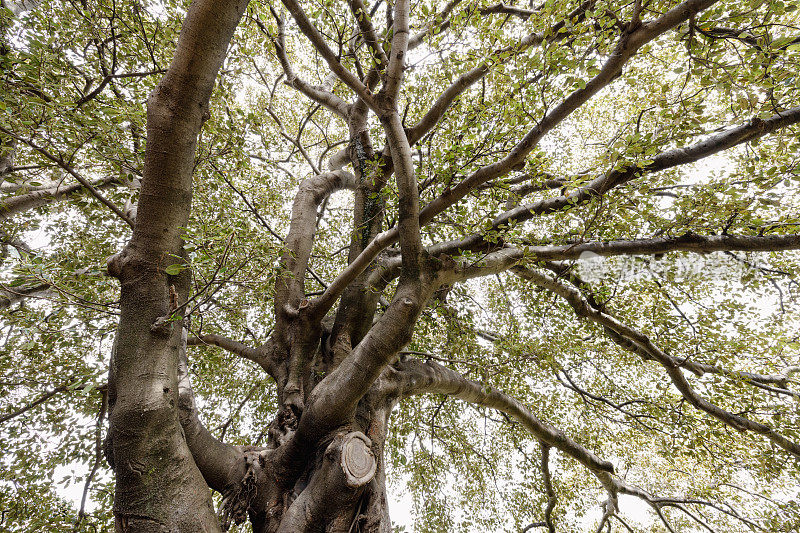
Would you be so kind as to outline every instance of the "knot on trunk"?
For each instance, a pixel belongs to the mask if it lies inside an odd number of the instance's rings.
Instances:
[[[371,440],[362,433],[357,431],[349,433],[343,437],[341,448],[340,464],[345,476],[345,481],[348,487],[353,488],[361,487],[369,483],[374,476],[376,471],[377,463],[375,456],[371,449]]]

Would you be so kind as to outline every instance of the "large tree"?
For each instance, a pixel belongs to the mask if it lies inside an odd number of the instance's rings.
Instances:
[[[393,475],[412,492],[418,530],[797,531],[800,444],[798,311],[800,141],[800,14],[791,0],[548,0],[539,6],[452,0],[448,2],[207,0],[128,3],[46,0],[3,7],[0,162],[3,269],[2,428],[1,527],[109,528],[125,531],[216,531],[249,521],[254,532],[392,532],[387,484]],[[55,466],[84,464],[83,497],[77,516],[52,483]],[[103,489],[105,460],[113,473],[113,494]],[[634,498],[652,514],[631,511]]]

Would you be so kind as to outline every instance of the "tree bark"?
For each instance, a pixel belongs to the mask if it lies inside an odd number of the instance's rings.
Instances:
[[[108,451],[116,476],[114,511],[117,530],[126,532],[179,531],[218,531],[219,524],[213,510],[208,487],[190,452],[178,416],[178,363],[186,342],[179,303],[186,300],[188,270],[181,276],[168,276],[166,268],[178,262],[183,269],[181,232],[189,220],[196,140],[208,110],[209,98],[232,35],[246,6],[246,1],[196,0],[189,8],[170,69],[147,101],[147,147],[138,213],[132,238],[123,251],[108,262],[109,273],[121,280],[121,316],[112,356],[109,383],[110,430]]]

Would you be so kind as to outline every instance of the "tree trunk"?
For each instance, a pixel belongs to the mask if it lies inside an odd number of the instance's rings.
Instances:
[[[191,205],[191,189],[197,137],[207,112],[210,96],[231,38],[246,5],[246,1],[196,0],[189,9],[169,71],[150,96],[147,106],[147,148],[138,213],[133,235],[128,245],[108,262],[109,273],[121,280],[121,315],[110,368],[109,385],[110,430],[107,451],[116,475],[114,510],[117,531],[219,531],[219,523],[213,511],[208,486],[194,460],[185,439],[178,416],[178,364],[185,341],[182,325],[182,307],[188,291],[188,277],[167,274],[185,269],[180,232],[187,226]]]

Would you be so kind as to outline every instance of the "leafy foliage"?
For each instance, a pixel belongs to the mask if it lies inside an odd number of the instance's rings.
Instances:
[[[488,242],[520,247],[686,235],[790,235],[798,233],[800,130],[793,125],[698,162],[649,173],[578,205],[497,229],[491,223],[504,206],[558,197],[611,170],[646,169],[662,151],[694,145],[714,132],[778,114],[800,103],[800,15],[794,1],[723,0],[643,47],[616,80],[555,127],[513,173],[488,182],[422,228],[424,245],[458,240],[477,232]],[[765,531],[796,531],[800,526],[797,458],[752,432],[738,432],[692,407],[670,382],[662,366],[621,349],[597,324],[577,320],[573,308],[553,294],[505,272],[457,284],[425,308],[407,350],[410,356],[431,359],[506,393],[616,467],[619,476],[655,495],[676,497],[675,505],[659,507],[676,531]],[[0,362],[0,529],[19,530],[113,530],[111,474],[101,454],[106,378],[118,312],[118,285],[104,274],[106,259],[120,249],[131,231],[126,222],[84,189],[7,215],[0,208],[3,294],[30,296],[2,307]],[[295,192],[303,179],[325,169],[329,158],[349,142],[347,124],[288,85],[271,40],[279,32],[268,5],[252,2],[227,57],[197,149],[191,222],[184,230],[188,262],[176,257],[166,274],[192,269],[191,334],[220,334],[256,345],[265,342],[274,326],[274,285]],[[115,206],[136,206],[145,148],[145,101],[168,66],[187,6],[182,1],[72,2],[45,0],[0,11],[3,91],[0,95],[0,159],[14,159],[9,170],[0,169],[2,206],[19,196],[72,182],[79,173]],[[443,24],[441,3],[421,0],[411,9],[414,30],[438,26],[409,57],[401,99],[405,128],[414,127],[457,76],[485,61],[489,73],[459,96],[442,118],[413,148],[422,206],[447,193],[472,172],[503,157],[552,109],[599,74],[640,2],[598,1],[572,20],[563,16],[580,6],[572,0],[549,0],[526,17],[491,12],[486,2],[460,2]],[[645,333],[668,355],[729,370],[788,377],[781,385],[758,387],[747,379],[710,372],[691,380],[698,393],[717,406],[765,424],[794,442],[800,441],[796,371],[800,363],[797,251],[732,251],[701,255],[688,252],[572,261],[572,271],[587,281],[582,289],[617,319]],[[538,443],[512,418],[437,395],[405,399],[392,416],[386,456],[392,490],[412,494],[415,531],[516,531],[541,520],[548,500]],[[232,444],[260,444],[276,406],[274,383],[250,362],[214,347],[191,348],[191,378],[205,425]],[[557,503],[552,516],[560,531],[588,530],[600,523],[604,490],[582,465],[554,450],[549,464]],[[311,298],[347,266],[354,210],[351,193],[333,194],[320,213],[306,288]],[[306,11],[352,72],[371,64],[370,51],[353,36],[354,21],[345,1],[310,2]],[[353,95],[295,28],[287,25],[287,55],[298,76],[347,100]],[[657,516],[624,499],[620,516],[637,531],[665,531]],[[385,227],[397,224],[399,191],[392,180],[373,199],[385,204]],[[675,6],[674,0],[643,2],[645,21]],[[366,127],[374,141],[385,138],[379,121],[372,116]],[[533,31],[542,35],[541,47],[521,47],[519,42]],[[543,184],[553,178],[560,184],[522,192],[519,183]],[[79,512],[71,501],[86,485],[87,503]],[[472,250],[458,256],[477,265],[486,254]]]

